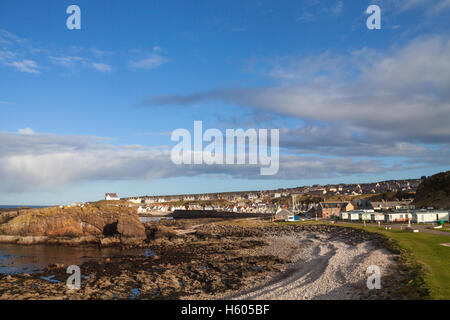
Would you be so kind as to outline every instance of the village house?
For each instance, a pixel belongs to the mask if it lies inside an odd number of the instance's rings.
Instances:
[[[147,213],[151,211],[151,209],[149,207],[139,206],[137,210],[138,215],[139,214],[143,213]]]
[[[274,220],[277,221],[286,221],[284,222],[291,221],[296,221],[299,219],[293,213],[288,210],[284,209],[281,209],[277,211],[274,217]]]
[[[281,193],[274,193],[270,196],[273,198],[281,198]]]
[[[308,194],[314,196],[318,196],[325,195],[327,193],[326,189],[322,188],[318,189],[313,189],[308,191]]]
[[[143,199],[139,198],[132,198],[128,200],[130,202],[135,204],[139,204],[143,203]]]
[[[173,206],[168,209],[172,212],[176,210],[186,210],[186,207],[181,205],[179,206]]]
[[[371,204],[374,209],[375,210],[379,211],[398,210],[411,210],[415,209],[415,206],[411,204],[412,199],[408,201],[397,201],[375,202],[371,202]]]
[[[372,210],[374,209],[370,201],[366,199],[355,199],[351,201],[351,202],[354,207],[355,210]]]
[[[342,211],[346,212],[350,211],[354,209],[354,206],[349,202],[321,202],[318,207],[316,213],[317,211],[318,216],[324,218],[329,218],[333,216],[339,217],[340,216]]]
[[[246,198],[249,200],[254,200],[258,199],[258,195],[253,193],[248,193],[250,194],[247,194]]]
[[[109,200],[107,201],[114,200],[120,200],[120,199],[117,194],[118,193],[106,193],[105,196],[105,200]]]

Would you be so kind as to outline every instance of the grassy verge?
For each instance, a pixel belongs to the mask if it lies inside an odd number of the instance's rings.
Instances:
[[[435,230],[443,232],[450,232],[450,227],[443,227],[445,228],[437,229],[433,229],[431,230]]]

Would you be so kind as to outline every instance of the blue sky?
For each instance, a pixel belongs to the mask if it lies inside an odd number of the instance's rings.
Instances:
[[[400,178],[414,178],[446,170],[450,167],[450,61],[449,22],[450,4],[449,0],[290,1],[18,1],[3,0],[0,9],[0,204],[50,204],[99,199],[107,192],[117,192],[122,196],[267,189],[320,183],[363,182]],[[193,129],[193,120],[202,120],[204,128],[280,128],[280,170],[276,176],[262,178],[246,167],[177,167],[170,163],[170,133],[177,128]],[[365,10],[372,3],[381,7],[382,30],[367,30]],[[81,7],[81,30],[68,30],[66,9],[71,3]]]

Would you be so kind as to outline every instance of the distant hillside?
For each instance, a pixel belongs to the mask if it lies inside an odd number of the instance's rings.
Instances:
[[[434,175],[423,180],[418,187],[415,197],[414,204],[419,208],[432,206],[436,208],[441,208],[450,209],[450,171],[447,171]]]

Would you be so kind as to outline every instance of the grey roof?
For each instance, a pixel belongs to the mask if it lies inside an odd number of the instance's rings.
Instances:
[[[116,197],[118,197],[117,193],[106,193],[105,196]]]
[[[326,205],[329,208],[337,208],[339,206],[341,208],[346,207],[348,204],[348,202],[321,202],[320,204],[324,209]]]

